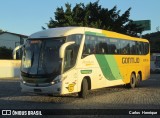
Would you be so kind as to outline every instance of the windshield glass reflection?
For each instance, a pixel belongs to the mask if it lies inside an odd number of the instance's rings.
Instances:
[[[60,62],[59,54],[59,50],[60,46],[64,43],[64,38],[56,38],[52,39],[51,38],[47,39],[39,39],[33,40],[31,39],[27,40],[26,44],[24,48],[22,59],[22,62],[21,71],[25,73],[32,74],[36,74],[41,75],[55,73],[60,73],[60,65],[59,60]]]

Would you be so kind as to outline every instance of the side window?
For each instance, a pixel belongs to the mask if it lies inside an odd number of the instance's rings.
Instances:
[[[70,35],[66,37],[66,42],[72,41],[76,41],[75,42],[76,45],[80,45],[81,43],[82,38],[82,34],[73,34],[75,35]]]
[[[140,46],[139,42],[136,41],[136,53],[138,56],[141,52],[140,51]]]
[[[142,42],[140,42],[140,46],[141,54],[144,55],[144,43]]]
[[[130,41],[130,52],[131,54],[136,55],[137,54],[136,49],[136,45],[135,41]]]
[[[136,42],[136,46],[137,54],[139,55],[143,55],[144,53],[144,47],[143,42]]]
[[[74,66],[76,61],[74,57],[75,56],[73,48],[73,45],[69,46],[68,46],[65,51],[64,65],[64,71],[66,71],[73,67]]]
[[[145,41],[144,46],[144,53],[145,55],[149,53],[149,43],[146,43]]]
[[[77,58],[80,45],[81,44],[82,36],[81,34],[73,34],[75,35],[71,35],[67,37],[66,38],[66,42],[73,41],[75,41],[75,44],[68,46],[65,51],[64,66],[64,71],[66,71],[73,67],[74,67],[74,66],[76,63]]]
[[[129,41],[125,40],[121,40],[121,54],[130,54],[130,45]]]
[[[85,37],[85,41],[83,51],[82,57],[84,57],[88,55],[95,54],[96,54],[98,48],[97,45],[97,40],[96,39],[97,37],[89,35],[86,35]]]
[[[97,43],[96,48],[97,46],[97,52],[95,53],[100,54],[107,54],[108,52],[108,39],[105,37],[97,37]]]
[[[109,39],[108,50],[108,54],[120,54],[120,44],[118,39]]]

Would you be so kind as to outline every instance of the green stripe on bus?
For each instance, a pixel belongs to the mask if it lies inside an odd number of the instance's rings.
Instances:
[[[112,80],[122,79],[122,75],[121,77],[120,72],[117,64],[115,59],[113,55],[103,56],[105,55],[95,55],[96,58],[102,71],[102,72],[106,79],[111,80]]]
[[[105,57],[108,63],[112,73],[116,80],[117,79],[122,79],[122,77],[117,63],[114,56],[112,55],[108,56],[106,55]]]

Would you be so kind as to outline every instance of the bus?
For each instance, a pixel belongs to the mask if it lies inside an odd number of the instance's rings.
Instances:
[[[150,54],[149,43],[147,39],[137,38],[133,37],[110,31],[92,28],[84,27],[61,27],[59,28],[53,28],[44,30],[30,35],[26,42],[22,47],[23,52],[21,66],[20,84],[22,93],[23,92],[40,93],[44,94],[55,95],[61,95],[73,93],[78,93],[78,97],[86,98],[88,91],[95,89],[120,85],[126,85],[132,88],[134,88],[139,85],[140,82],[149,78],[150,74]]]

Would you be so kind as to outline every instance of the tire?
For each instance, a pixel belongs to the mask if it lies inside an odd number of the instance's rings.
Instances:
[[[81,87],[81,90],[78,94],[79,97],[82,98],[86,98],[88,93],[88,83],[86,79],[83,79]]]
[[[130,81],[129,86],[131,88],[135,88],[136,84],[136,79],[135,74],[132,73],[130,77]]]
[[[141,79],[141,77],[139,73],[138,74],[136,78],[136,85],[134,86],[138,87],[140,83]]]

